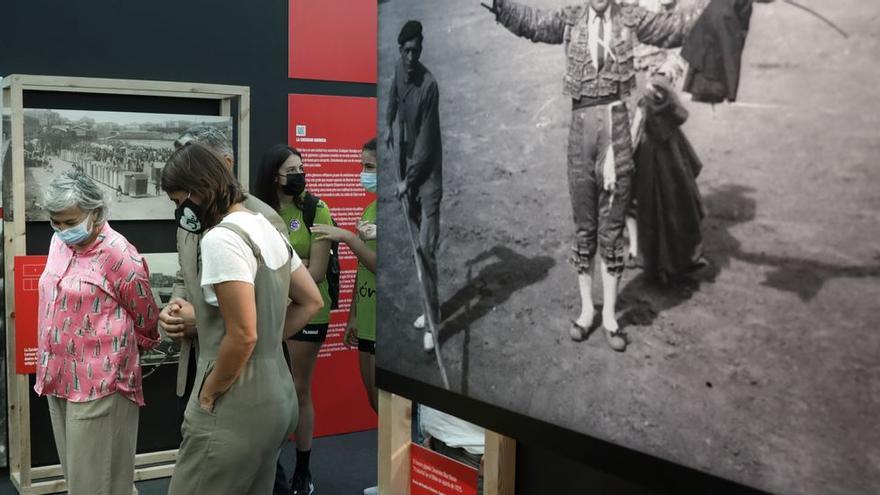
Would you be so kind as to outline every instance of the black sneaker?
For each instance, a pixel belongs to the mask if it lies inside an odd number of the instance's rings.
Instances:
[[[292,481],[291,491],[291,495],[312,495],[315,491],[313,483],[312,483],[310,474],[303,476],[295,477]]]

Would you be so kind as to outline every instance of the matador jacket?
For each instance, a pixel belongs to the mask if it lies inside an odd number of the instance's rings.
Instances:
[[[621,98],[628,96],[635,86],[634,48],[637,42],[667,48],[682,46],[692,26],[710,0],[699,0],[692,6],[669,12],[652,12],[637,6],[612,4],[608,7],[612,25],[612,37],[606,60],[601,71],[597,71],[590,54],[590,35],[588,27],[589,2],[553,10],[537,9],[508,0],[495,0],[496,20],[518,36],[537,42],[566,45],[566,68],[563,78],[563,93],[571,98],[612,96],[616,94]]]

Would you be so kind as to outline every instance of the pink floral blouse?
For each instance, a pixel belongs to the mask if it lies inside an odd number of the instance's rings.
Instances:
[[[52,237],[47,263],[39,282],[38,359],[35,391],[40,395],[52,395],[73,402],[86,402],[118,392],[139,405],[144,406],[139,351],[154,348],[160,340],[157,325],[159,312],[152,294],[147,265],[135,248],[122,236],[105,223],[95,242],[83,252],[77,252],[56,237]]]

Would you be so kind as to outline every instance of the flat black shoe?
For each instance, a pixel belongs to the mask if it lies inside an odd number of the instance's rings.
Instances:
[[[589,333],[589,329],[579,324],[578,324],[576,320],[571,320],[571,326],[569,330],[569,334],[571,339],[576,342],[583,341]]]
[[[626,350],[627,345],[627,341],[622,331],[619,330],[611,331],[607,329],[603,326],[602,330],[604,331],[605,335],[610,347],[614,350],[618,352],[622,352]]]

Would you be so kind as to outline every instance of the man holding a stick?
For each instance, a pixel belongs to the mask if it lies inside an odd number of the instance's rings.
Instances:
[[[422,314],[414,323],[415,328],[425,328],[426,318],[429,324],[440,322],[440,308],[438,290],[437,250],[439,239],[440,204],[442,197],[442,152],[439,116],[439,94],[437,82],[431,72],[419,61],[422,50],[422,26],[419,21],[409,20],[400,30],[398,41],[401,58],[391,83],[387,115],[386,146],[391,149],[394,145],[393,124],[397,119],[399,132],[397,143],[399,160],[399,182],[397,188],[397,196],[403,203],[408,216],[407,221],[417,229],[418,243],[416,250],[421,260],[423,284],[426,300],[424,305],[428,314]],[[429,329],[424,336],[425,351],[431,351],[435,345],[433,337]]]

